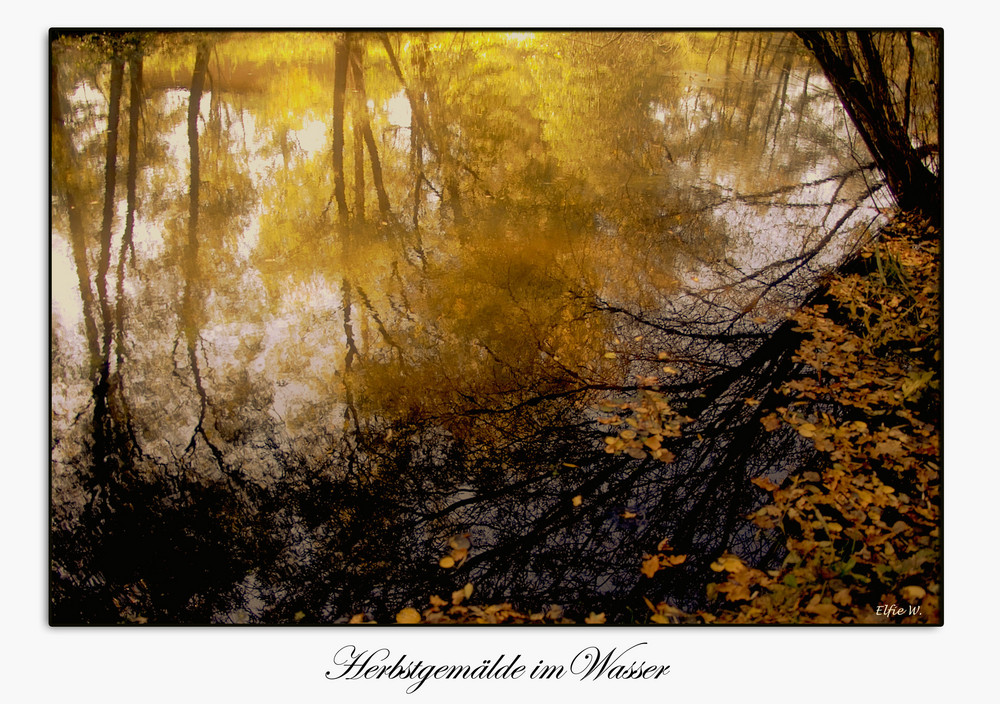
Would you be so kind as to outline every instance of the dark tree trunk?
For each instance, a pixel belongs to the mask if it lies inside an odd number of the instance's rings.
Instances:
[[[941,218],[941,199],[940,180],[922,162],[920,150],[913,145],[907,130],[908,102],[903,106],[903,114],[899,114],[892,95],[883,63],[884,59],[875,45],[870,32],[829,32],[800,31],[798,35],[816,58],[878,166],[885,176],[889,188],[901,210],[915,210],[938,224]]]

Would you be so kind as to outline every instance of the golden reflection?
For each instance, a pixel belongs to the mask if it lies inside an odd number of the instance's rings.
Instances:
[[[345,530],[360,554],[343,570],[363,574],[392,563],[391,549],[404,516],[429,516],[420,535],[457,535],[461,514],[437,515],[449,497],[496,493],[505,480],[544,477],[558,495],[566,475],[590,470],[566,457],[589,447],[596,403],[686,362],[697,372],[731,364],[712,346],[719,331],[753,341],[842,252],[853,228],[874,214],[834,98],[804,48],[788,33],[524,32],[115,32],[58,36],[52,44],[52,167],[53,449],[55,511],[67,527],[109,496],[105,487],[127,482],[159,510],[194,515],[210,524],[171,534],[165,553],[222,530],[221,546],[261,509],[282,526],[258,534],[301,534],[323,525],[317,544]],[[180,603],[206,621],[223,613],[189,595]],[[276,562],[316,547],[304,539],[292,549],[263,545]],[[210,540],[205,563],[225,563],[240,581],[252,568],[217,557]],[[113,508],[143,527],[131,495]],[[210,509],[184,513],[203,498]]]

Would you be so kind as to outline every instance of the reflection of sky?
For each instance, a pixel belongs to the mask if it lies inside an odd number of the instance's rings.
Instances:
[[[52,310],[53,316],[70,330],[74,330],[82,317],[82,304],[80,296],[76,270],[72,257],[69,243],[63,235],[54,232],[51,239],[51,264]]]
[[[384,106],[389,122],[394,125],[404,127],[409,127],[411,123],[411,108],[408,100],[402,90],[386,101]]]
[[[168,178],[166,187],[155,194],[161,199],[175,198],[179,204],[188,197],[189,184],[186,176],[189,170],[190,152],[186,116],[189,98],[189,90],[173,89],[162,92],[162,112],[176,116],[171,128],[162,137],[168,157],[166,166],[156,168],[180,178]],[[223,127],[232,143],[246,146],[245,163],[255,189],[262,189],[282,164],[280,152],[275,155],[269,147],[270,131],[258,129],[255,114],[245,109],[236,118],[227,120],[228,111],[223,110]],[[68,331],[75,331],[83,318],[77,274],[66,234],[53,231],[52,236],[52,308]],[[84,80],[68,98],[75,116],[93,127],[84,132],[89,138],[106,130],[106,102],[102,94]],[[303,128],[289,131],[289,140],[298,146],[297,159],[306,160],[321,152],[327,144],[327,129],[325,123],[310,114],[302,119]],[[163,223],[144,219],[140,208],[133,227],[133,242],[138,256],[151,260],[163,254]],[[260,216],[253,216],[238,240],[237,253],[244,261],[249,257],[259,238]],[[119,189],[112,251],[117,252],[125,222],[127,204],[123,188]],[[200,102],[199,137],[203,139],[205,126],[204,118],[211,107],[212,93],[206,90]],[[405,97],[396,96],[390,103],[390,115],[401,114],[400,99],[405,104]],[[124,169],[127,153],[119,152],[119,166]],[[151,170],[140,171],[139,178],[153,179]],[[409,107],[406,103],[405,125],[409,125]]]

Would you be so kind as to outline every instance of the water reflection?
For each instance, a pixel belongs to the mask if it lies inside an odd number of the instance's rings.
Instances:
[[[332,621],[363,611],[380,618],[472,580],[482,600],[575,606],[628,621],[644,595],[690,606],[704,594],[706,564],[725,548],[762,562],[777,554],[742,519],[761,497],[748,478],[793,467],[804,449],[792,438],[759,433],[760,400],[792,369],[793,336],[783,317],[875,222],[881,197],[872,172],[856,164],[834,96],[800,45],[786,33],[697,35],[616,33],[176,34],[61,37],[53,44],[53,450],[53,610],[58,622],[225,622],[238,612],[263,622]],[[607,454],[600,417],[635,398],[663,400],[685,431],[664,441],[674,459]],[[684,567],[642,582],[638,563],[663,539],[693,556]],[[438,566],[454,535],[468,536],[469,552],[454,569]],[[112,112],[120,123],[118,156],[110,159],[107,136]],[[121,63],[131,90],[112,90],[112,66]]]

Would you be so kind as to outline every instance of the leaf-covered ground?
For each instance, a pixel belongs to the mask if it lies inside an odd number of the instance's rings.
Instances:
[[[787,424],[815,445],[819,458],[816,465],[786,477],[759,477],[753,481],[773,498],[752,517],[758,527],[783,539],[787,554],[779,569],[751,569],[735,556],[723,554],[712,566],[721,579],[708,587],[715,606],[690,617],[665,604],[653,606],[655,621],[692,619],[709,623],[940,623],[941,557],[940,508],[941,331],[940,238],[937,230],[911,216],[898,217],[841,272],[830,280],[820,302],[799,310],[793,317],[803,338],[795,358],[805,366],[803,375],[777,389],[783,402],[761,420],[765,430],[772,433]]]

